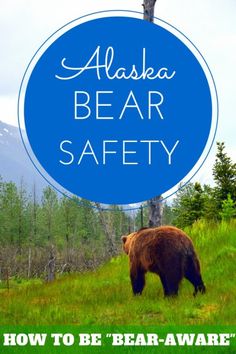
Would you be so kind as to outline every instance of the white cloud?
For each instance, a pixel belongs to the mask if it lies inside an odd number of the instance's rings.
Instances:
[[[17,125],[17,96],[0,96],[0,120],[12,125]]]
[[[17,125],[16,104],[20,84],[26,68],[30,60],[36,51],[47,38],[59,28],[74,19],[89,13],[99,11],[110,9],[119,9],[142,10],[141,1],[131,0],[122,2],[119,0],[99,0],[101,1],[87,0],[85,2],[81,0],[43,0],[39,1],[21,0],[22,1],[14,0],[8,1],[0,0],[0,33],[5,34],[0,36],[1,63],[0,68],[0,119],[5,122],[10,124]]]
[[[137,11],[142,11],[142,0],[85,0],[43,0],[39,1],[21,0],[0,0],[0,31],[1,35],[0,40],[1,59],[0,72],[0,119],[11,124],[17,125],[16,104],[20,83],[26,67],[30,59],[41,44],[51,34],[64,24],[80,16],[93,12],[111,9],[127,9]],[[236,25],[235,18],[236,4],[235,0],[191,0],[157,0],[156,15],[182,30],[199,48],[205,57],[212,70],[215,77],[220,99],[220,122],[217,139],[225,142],[236,158],[236,144],[235,138],[236,122],[234,110],[236,73],[234,67],[236,59]],[[207,171],[208,167],[207,162],[200,171]]]

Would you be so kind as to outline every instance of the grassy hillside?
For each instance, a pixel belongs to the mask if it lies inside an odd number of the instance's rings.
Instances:
[[[192,297],[193,287],[187,280],[183,280],[178,298],[170,299],[164,299],[160,281],[157,276],[149,274],[147,278],[147,284],[142,297],[132,297],[128,267],[128,257],[124,255],[114,259],[94,272],[64,276],[51,284],[45,284],[38,280],[16,284],[12,280],[10,291],[0,288],[0,324],[30,324],[34,325],[55,324],[101,325],[130,324],[160,325],[165,324],[219,324],[223,325],[236,323],[236,223],[215,225],[202,222],[198,222],[191,229],[186,230],[193,240],[201,261],[203,278],[207,287],[207,294]]]

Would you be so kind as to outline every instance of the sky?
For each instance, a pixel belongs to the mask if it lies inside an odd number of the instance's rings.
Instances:
[[[0,99],[0,120],[13,125],[18,126],[16,110],[18,93],[22,77],[29,62],[36,51],[45,40],[60,27],[72,20],[83,15],[102,10],[123,9],[138,11],[142,11],[142,0],[46,0],[0,0]],[[236,161],[236,121],[234,112],[236,73],[236,0],[157,0],[155,12],[156,16],[172,24],[185,34],[197,47],[205,58],[213,74],[217,88],[220,106],[219,127],[215,141],[225,141],[228,152],[234,161]],[[197,177],[203,183],[207,183],[211,180],[209,169],[214,160],[215,150],[213,147],[212,151]]]

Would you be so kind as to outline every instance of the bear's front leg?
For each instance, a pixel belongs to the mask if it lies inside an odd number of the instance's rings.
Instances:
[[[133,291],[134,295],[141,295],[144,287],[145,285],[145,273],[141,268],[133,266],[131,266],[130,271],[130,277]]]

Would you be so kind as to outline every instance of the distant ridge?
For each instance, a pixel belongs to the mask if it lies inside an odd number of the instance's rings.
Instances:
[[[3,180],[7,182],[11,181],[15,183],[19,186],[22,180],[27,191],[30,192],[33,190],[33,186],[35,183],[37,195],[41,195],[43,188],[48,185],[46,182],[33,165],[28,156],[22,142],[20,135],[19,128],[5,123],[0,120],[0,175],[2,176]]]

